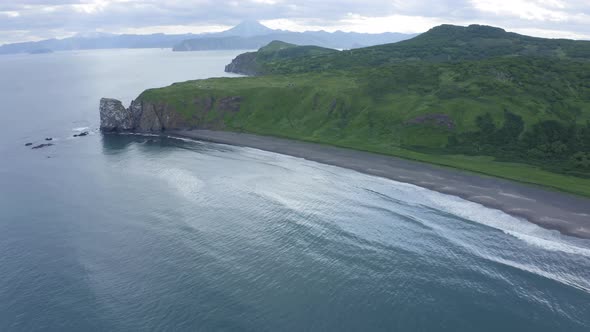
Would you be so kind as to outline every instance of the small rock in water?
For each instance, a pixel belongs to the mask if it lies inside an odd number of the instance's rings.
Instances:
[[[54,139],[52,138],[48,137],[50,138],[45,138],[45,141],[51,141]]]
[[[25,146],[31,146],[34,144],[32,143],[26,143]]]
[[[81,132],[83,133],[72,135],[75,137],[81,137],[89,135],[89,133],[87,132]]]
[[[41,144],[33,147],[32,149],[40,149],[46,147],[53,146],[54,144],[49,143],[47,144]]]

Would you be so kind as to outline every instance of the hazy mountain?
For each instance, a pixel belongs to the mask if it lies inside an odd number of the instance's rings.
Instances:
[[[173,35],[160,34],[142,35],[118,35],[101,34],[97,35],[78,35],[73,37],[62,39],[51,39],[35,42],[27,42],[11,44],[0,46],[0,54],[27,53],[40,49],[46,49],[54,51],[97,49],[130,48],[170,48],[174,45],[188,38],[192,38],[196,35],[191,34]]]
[[[247,20],[230,29],[220,33],[214,35],[221,36],[233,36],[250,37],[264,35],[275,32],[273,30],[263,25],[256,21]]]
[[[0,54],[30,53],[40,49],[55,51],[124,48],[173,48],[177,51],[215,50],[244,49],[257,49],[274,40],[280,40],[299,45],[314,45],[333,48],[353,48],[394,42],[410,38],[415,35],[410,35],[394,33],[374,34],[368,34],[337,32],[331,33],[321,31],[300,33],[282,30],[273,30],[255,21],[245,21],[230,29],[217,33],[165,35],[163,34],[138,35],[126,34],[121,35],[104,33],[88,33],[62,39],[51,39],[34,42],[28,42],[0,45]]]
[[[417,35],[415,34],[388,33],[376,34],[372,34],[336,31],[332,33],[323,31],[294,32],[283,30],[273,30],[255,21],[245,21],[239,25],[222,33],[199,36],[185,40],[173,47],[175,51],[227,50],[234,49],[257,49],[275,40],[280,40],[289,43],[300,45],[311,45],[341,49],[348,49],[396,42],[408,39]]]

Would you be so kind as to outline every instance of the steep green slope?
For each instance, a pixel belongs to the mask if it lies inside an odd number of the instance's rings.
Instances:
[[[267,73],[266,67],[277,61],[283,61],[292,59],[305,57],[310,58],[322,55],[332,54],[339,51],[331,49],[315,46],[299,46],[279,41],[274,41],[254,52],[250,52],[242,54],[235,58],[231,63],[226,66],[225,71],[230,72],[248,75],[259,75]]]
[[[263,76],[234,79],[209,79],[175,84],[166,88],[148,90],[140,96],[140,100],[181,113],[188,127],[238,131],[278,136],[336,145],[404,157],[547,186],[583,195],[590,195],[590,42],[552,40],[522,36],[491,27],[473,26],[467,27],[441,26],[409,41],[349,51],[299,47],[279,42],[243,56],[243,67]]]
[[[590,165],[584,158],[590,159],[590,80],[590,62],[572,60],[554,61],[549,59],[520,57],[491,59],[474,62],[446,63],[411,63],[391,65],[366,70],[267,76],[233,79],[212,79],[187,82],[144,92],[140,98],[148,102],[168,105],[183,114],[192,127],[240,131],[293,138],[412,158],[550,186],[590,195],[590,188],[582,189],[572,183],[590,184],[590,180],[551,182],[532,178],[540,169],[590,178]],[[215,101],[229,97],[240,100],[239,112],[220,111]],[[522,127],[509,131],[513,117],[522,122]],[[493,160],[526,163],[533,167],[493,162]],[[570,133],[563,137],[552,134],[556,129]],[[485,120],[490,117],[493,128],[485,127]],[[561,123],[559,128],[550,127],[552,122]],[[539,178],[550,178],[548,171]],[[580,163],[575,157],[583,152]],[[512,137],[506,141],[499,137]]]
[[[401,42],[339,52],[317,57],[305,57],[294,59],[287,59],[264,64],[265,73],[296,73],[300,72],[341,69],[349,69],[357,67],[377,66],[408,61],[451,62],[470,60],[479,60],[496,57],[508,57],[521,56],[544,57],[556,59],[590,59],[590,41],[579,41],[560,39],[548,39],[531,37],[508,32],[499,28],[477,25],[466,27],[447,25],[443,25],[434,28],[414,38]]]

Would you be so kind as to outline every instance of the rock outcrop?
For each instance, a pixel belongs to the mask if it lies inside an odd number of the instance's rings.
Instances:
[[[177,129],[187,126],[183,121],[174,121],[181,117],[166,107],[158,107],[155,105],[137,100],[132,102],[129,108],[125,108],[119,100],[107,98],[102,98],[100,102],[100,117],[101,121],[100,130],[108,132],[158,132],[169,128]]]
[[[105,132],[160,132],[166,130],[188,129],[192,128],[215,129],[225,128],[225,121],[226,115],[238,113],[242,98],[235,96],[216,98],[210,96],[193,99],[191,114],[184,115],[172,106],[166,103],[157,103],[147,102],[139,99],[132,102],[128,109],[119,100],[107,98],[100,99],[100,129]]]
[[[36,146],[32,147],[32,149],[39,149],[52,146],[55,144],[49,143],[45,144],[40,144]]]
[[[133,122],[133,118],[130,111],[124,107],[121,101],[115,99],[105,98],[100,99],[100,129],[104,131],[130,131],[134,129]]]

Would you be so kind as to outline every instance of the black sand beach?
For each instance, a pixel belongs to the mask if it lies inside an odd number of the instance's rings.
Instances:
[[[238,133],[203,130],[166,132],[171,135],[198,140],[254,148],[289,155],[327,164],[351,169],[364,173],[412,184],[447,194],[457,196],[490,208],[501,210],[511,215],[525,219],[542,227],[558,231],[566,235],[590,239],[590,199],[585,198],[540,187],[437,166],[429,164],[361,151],[279,138]]]

